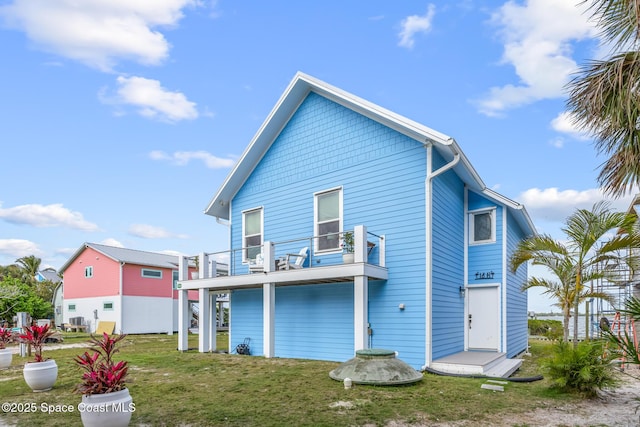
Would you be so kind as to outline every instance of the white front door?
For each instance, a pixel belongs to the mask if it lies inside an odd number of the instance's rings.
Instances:
[[[493,287],[467,287],[467,293],[468,297],[467,302],[468,306],[467,317],[468,349],[494,350],[498,352],[500,339],[500,322],[499,287],[495,286]]]

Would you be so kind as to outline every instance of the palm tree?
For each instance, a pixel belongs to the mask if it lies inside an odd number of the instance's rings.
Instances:
[[[567,248],[547,235],[539,235],[523,241],[519,248],[513,255],[511,259],[512,270],[515,271],[521,264],[530,260],[533,264],[547,267],[560,281],[556,281],[546,278],[532,277],[522,286],[522,290],[538,287],[544,289],[543,294],[547,294],[557,301],[554,305],[561,309],[563,316],[563,341],[567,343],[569,336],[569,325],[572,309],[576,296],[574,283],[576,272],[575,260],[570,256]],[[614,300],[609,294],[594,291],[585,287],[578,297],[581,303],[590,298],[601,298],[613,304]],[[599,272],[596,276],[592,275],[585,282],[595,280],[601,277],[603,273]]]
[[[601,30],[603,41],[613,46],[611,55],[607,60],[592,61],[581,68],[568,85],[569,93],[567,108],[571,114],[577,127],[595,137],[597,150],[609,157],[603,164],[598,179],[605,192],[619,197],[640,183],[640,53],[637,49],[640,41],[640,8],[636,1],[622,0],[594,0],[590,8],[593,19]]]
[[[531,278],[524,284],[523,289],[540,286],[546,289],[545,293],[549,294],[558,300],[557,304],[563,309],[565,334],[565,340],[568,333],[569,313],[573,307],[574,313],[574,345],[577,345],[579,304],[588,298],[602,298],[612,301],[606,294],[595,292],[584,285],[598,279],[611,277],[614,273],[603,266],[614,264],[628,264],[635,266],[635,259],[629,256],[624,249],[640,247],[640,239],[633,229],[634,217],[625,213],[611,212],[605,202],[595,203],[591,210],[579,209],[566,220],[566,225],[562,230],[567,236],[566,242],[557,241],[547,235],[536,235],[520,242],[510,259],[511,269],[514,273],[524,262],[531,261],[533,265],[540,265],[546,267],[559,279],[559,283],[547,279]],[[608,234],[618,232],[607,239]]]
[[[24,280],[30,279],[26,282],[32,284],[35,280],[35,278],[40,269],[41,259],[33,255],[20,258],[16,260],[16,264],[23,270],[25,277],[22,279]]]

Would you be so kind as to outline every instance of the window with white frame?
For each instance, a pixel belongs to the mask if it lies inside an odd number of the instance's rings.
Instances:
[[[177,270],[173,270],[172,273],[172,288],[173,290],[177,290],[178,289],[177,284],[179,280],[179,273]]]
[[[141,269],[141,276],[147,278],[163,279],[162,278],[162,270],[144,269],[145,268]]]
[[[250,260],[255,260],[257,255],[262,252],[263,236],[263,208],[259,208],[243,212],[243,248],[245,248],[243,252],[243,262],[247,262]]]
[[[473,244],[490,243],[495,242],[496,238],[495,231],[496,222],[495,215],[495,209],[490,209],[488,210],[482,210],[471,212],[470,215],[469,227],[470,233],[470,243]]]
[[[85,278],[89,278],[93,277],[93,267],[91,266],[86,266],[85,269]]]
[[[76,304],[68,304],[68,311],[71,312],[75,312],[76,310]]]
[[[314,216],[315,224],[314,235],[318,236],[315,240],[315,253],[328,252],[340,249],[340,233],[342,230],[342,188],[315,193],[315,209]]]
[[[108,311],[112,311],[114,309],[113,302],[104,302],[103,305],[103,310]]]

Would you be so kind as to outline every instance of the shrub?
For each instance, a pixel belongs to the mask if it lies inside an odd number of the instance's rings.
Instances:
[[[563,326],[561,321],[555,320],[549,320],[529,319],[528,322],[529,334],[534,335],[543,336],[552,340],[560,340],[563,336]]]
[[[11,330],[7,328],[0,328],[0,349],[5,349],[7,344],[11,343],[12,342],[14,338]]]
[[[102,394],[119,391],[126,388],[128,369],[126,361],[114,362],[113,355],[119,351],[117,347],[119,342],[125,338],[127,334],[122,334],[113,338],[104,332],[100,338],[93,336],[89,340],[93,354],[85,351],[84,354],[75,357],[74,360],[84,371],[82,378],[82,382],[76,386],[75,391],[85,395]]]
[[[19,340],[24,343],[30,344],[34,349],[34,354],[35,362],[43,362],[44,360],[42,353],[43,345],[50,336],[54,334],[54,331],[50,329],[49,323],[41,326],[39,325],[26,326],[24,334],[19,335]]]
[[[599,390],[616,384],[613,367],[608,358],[604,356],[604,343],[600,341],[580,342],[575,349],[571,343],[561,342],[554,344],[553,355],[549,358],[543,361],[543,367],[547,372],[552,380],[552,387],[567,392],[576,392],[589,397],[595,396]]]

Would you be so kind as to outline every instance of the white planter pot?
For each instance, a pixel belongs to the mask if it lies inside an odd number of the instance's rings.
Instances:
[[[81,416],[81,420],[84,427],[100,427],[104,426],[119,427],[128,426],[135,408],[130,395],[128,389],[110,393],[87,395],[83,395],[81,404],[78,406]]]
[[[26,363],[23,370],[23,374],[25,381],[30,388],[35,392],[47,391],[51,389],[57,380],[58,368],[55,360],[50,359],[42,362],[30,362]]]
[[[0,349],[0,369],[4,369],[8,368],[11,364],[12,360],[13,350],[10,348],[6,349]]]
[[[342,254],[343,262],[344,264],[353,263],[354,261],[354,254],[352,253],[344,253]]]

